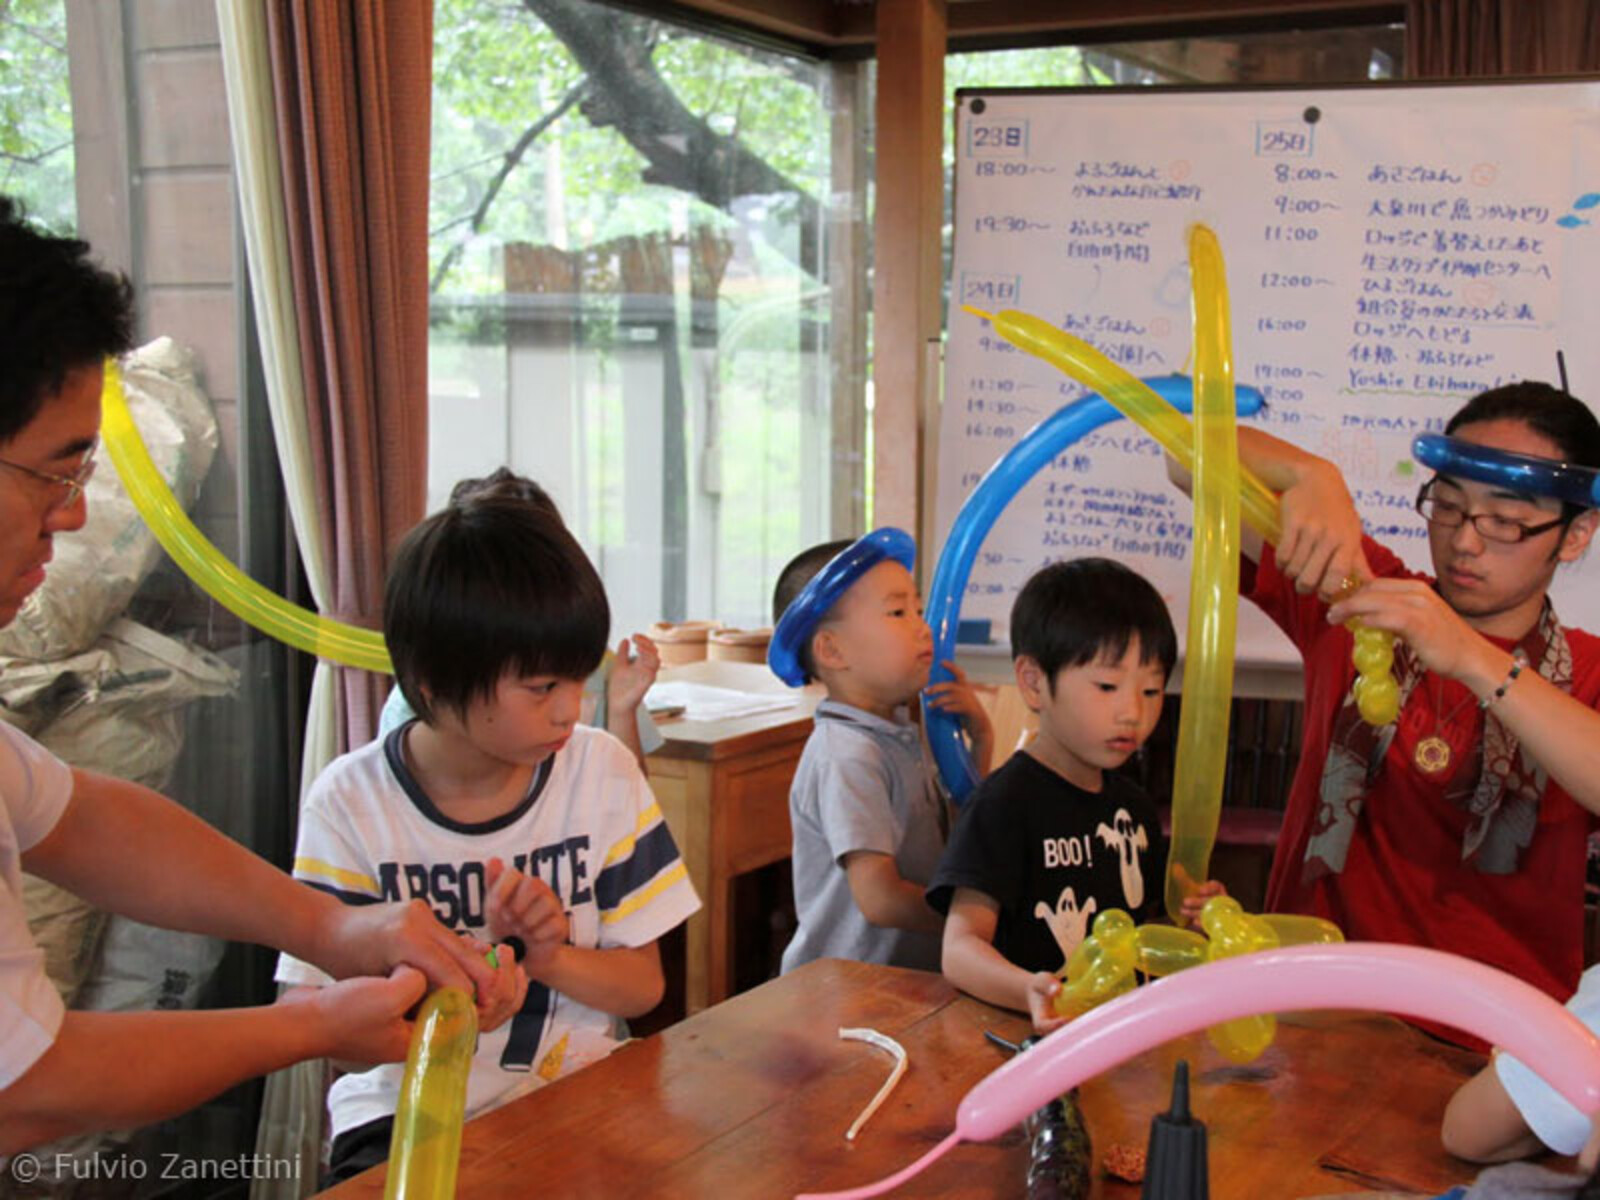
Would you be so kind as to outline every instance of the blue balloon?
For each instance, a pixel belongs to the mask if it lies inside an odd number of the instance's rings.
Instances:
[[[938,560],[924,604],[935,642],[934,669],[929,683],[953,678],[942,664],[954,656],[961,601],[978,551],[997,519],[1015,496],[1055,456],[1093,430],[1121,417],[1121,413],[1097,393],[1072,401],[1033,428],[988,470],[957,515]],[[924,728],[943,782],[956,803],[962,805],[978,781],[976,767],[956,717],[923,703]],[[1183,412],[1192,412],[1193,394],[1191,377],[1172,375],[1142,380],[1146,385]],[[1237,412],[1245,417],[1259,412],[1264,402],[1261,392],[1247,385],[1235,385]]]
[[[1600,470],[1546,458],[1510,452],[1439,434],[1419,434],[1412,441],[1412,455],[1422,464],[1442,474],[1498,485],[1508,490],[1557,499],[1586,508],[1600,506]]]

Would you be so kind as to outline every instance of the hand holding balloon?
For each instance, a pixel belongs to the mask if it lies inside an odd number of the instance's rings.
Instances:
[[[1136,972],[1160,978],[1212,961],[1294,944],[1330,944],[1344,941],[1340,930],[1321,918],[1287,914],[1250,915],[1244,912],[1237,901],[1225,895],[1213,895],[1201,908],[1201,923],[1207,936],[1182,928],[1160,925],[1135,926],[1128,912],[1112,908],[1100,914],[1063,969],[1066,982],[1053,993],[1053,1012],[1058,1018],[1073,1019],[1136,987]],[[1247,1062],[1258,1056],[1272,1041],[1276,1022],[1269,1016],[1250,1016],[1210,1031],[1213,1043],[1233,1062]],[[1035,1025],[1043,1033],[1039,1013],[1034,1009]],[[1063,1022],[1050,1021],[1049,1028]]]
[[[1509,655],[1477,635],[1433,588],[1420,580],[1384,578],[1376,580],[1356,592],[1339,600],[1328,612],[1329,621],[1363,622],[1369,630],[1388,631],[1386,636],[1404,638],[1425,668],[1447,678],[1467,678],[1475,675],[1494,682],[1504,677],[1510,662]],[[1358,651],[1363,634],[1357,633]]]

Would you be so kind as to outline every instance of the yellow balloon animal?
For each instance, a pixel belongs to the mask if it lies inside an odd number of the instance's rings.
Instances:
[[[385,1200],[444,1200],[454,1197],[466,1103],[468,1078],[477,1042],[477,1016],[472,997],[460,989],[447,987],[432,992],[422,1004],[412,1037],[393,1129],[384,1195]]]
[[[1210,961],[1283,946],[1343,942],[1342,932],[1332,923],[1317,917],[1288,914],[1247,914],[1233,898],[1219,895],[1207,901],[1200,916],[1205,935],[1184,928],[1162,925],[1135,926],[1128,912],[1109,909],[1095,920],[1091,933],[1077,946],[1064,968],[1065,981],[1053,1000],[1059,1016],[1075,1017],[1137,986],[1136,972],[1159,978]],[[1242,1064],[1259,1056],[1275,1037],[1275,1018],[1269,1014],[1228,1021],[1207,1030],[1211,1041],[1229,1060]]]
[[[392,675],[391,662],[381,633],[328,619],[282,598],[249,577],[225,557],[191,521],[157,469],[135,427],[116,364],[107,361],[103,394],[102,438],[127,493],[161,545],[194,583],[242,620],[263,633],[296,648],[336,663]]]

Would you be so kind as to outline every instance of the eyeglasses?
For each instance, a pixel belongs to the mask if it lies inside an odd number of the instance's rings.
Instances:
[[[1420,515],[1431,524],[1446,528],[1458,528],[1470,521],[1480,536],[1487,541],[1506,544],[1515,544],[1567,524],[1568,518],[1560,517],[1540,524],[1530,525],[1508,518],[1489,513],[1470,514],[1460,505],[1437,498],[1431,493],[1436,480],[1429,480],[1419,491],[1415,506]]]
[[[97,439],[86,453],[80,466],[68,476],[44,471],[4,459],[0,459],[0,466],[8,467],[43,481],[55,489],[62,489],[59,494],[53,497],[45,511],[46,515],[73,506],[94,474],[98,464],[95,454],[99,444]]]

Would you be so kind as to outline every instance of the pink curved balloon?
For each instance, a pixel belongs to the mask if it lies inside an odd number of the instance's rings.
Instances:
[[[1080,1016],[975,1085],[960,1102],[955,1132],[910,1167],[876,1183],[846,1191],[818,1195],[814,1200],[874,1197],[908,1180],[961,1141],[986,1141],[1002,1135],[1050,1100],[1128,1059],[1176,1037],[1228,1020],[1264,1013],[1333,1008],[1368,1009],[1433,1020],[1476,1035],[1510,1051],[1584,1113],[1600,1112],[1600,1038],[1550,996],[1495,968],[1440,951],[1380,942],[1289,947],[1211,962],[1153,982]]]
[[[1476,1035],[1512,1052],[1584,1113],[1600,1111],[1600,1039],[1549,995],[1495,968],[1442,951],[1380,943],[1290,947],[1208,963],[1152,983],[1081,1016],[991,1074],[969,1091],[958,1109],[957,1129],[964,1141],[982,1141],[998,1137],[1047,1102],[1133,1056],[1179,1036],[1218,1023],[1255,1014],[1331,1008],[1371,1009],[1437,1021]]]

